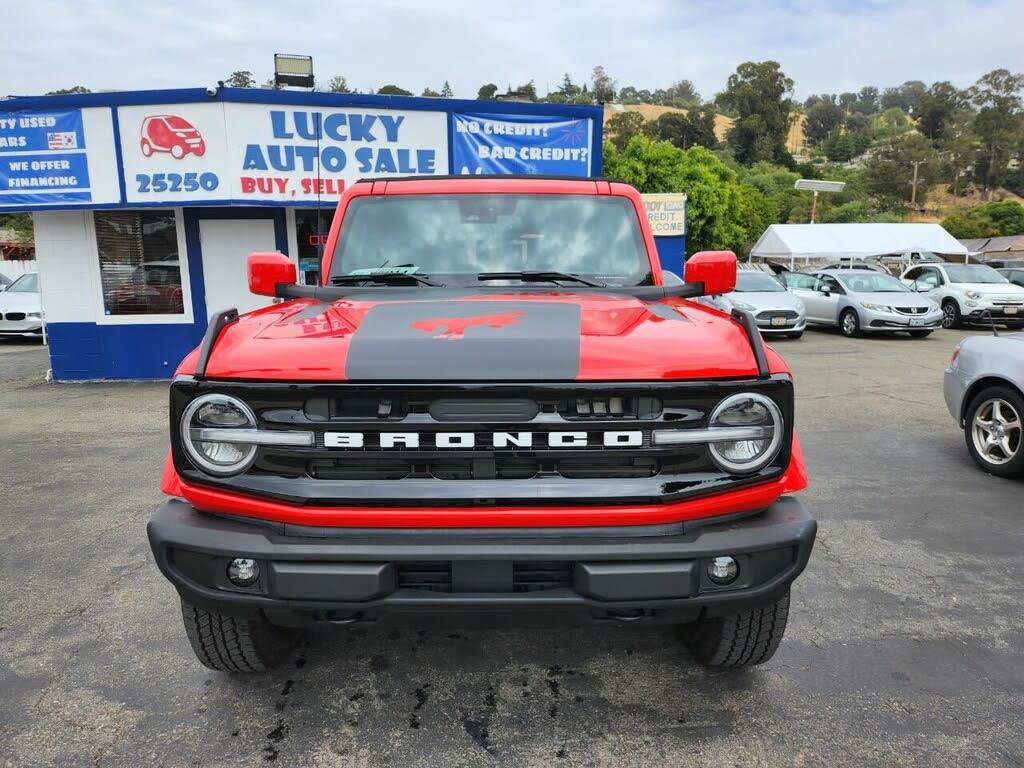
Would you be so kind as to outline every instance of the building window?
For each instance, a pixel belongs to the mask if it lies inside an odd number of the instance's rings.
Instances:
[[[105,315],[185,315],[176,217],[174,212],[119,212],[95,211],[94,218]]]
[[[296,231],[299,261],[300,282],[307,285],[319,285],[321,263],[328,234],[332,222],[333,210],[298,209],[295,214],[296,220]]]

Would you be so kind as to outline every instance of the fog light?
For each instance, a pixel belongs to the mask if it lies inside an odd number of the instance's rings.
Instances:
[[[235,585],[241,587],[249,586],[253,584],[258,580],[260,571],[257,561],[245,558],[235,558],[229,564],[227,571],[228,578]]]
[[[734,558],[727,556],[721,556],[712,559],[707,568],[708,577],[717,584],[725,585],[734,582],[738,575],[738,565]]]

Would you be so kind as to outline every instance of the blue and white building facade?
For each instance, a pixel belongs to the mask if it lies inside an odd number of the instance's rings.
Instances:
[[[303,282],[316,282],[323,246],[337,200],[346,186],[361,178],[484,173],[600,175],[603,110],[599,107],[222,88],[212,91],[203,88],[6,99],[0,105],[0,211],[32,211],[54,380],[169,379],[181,359],[201,340],[211,313],[233,305],[246,312],[267,300],[247,293],[246,256],[253,251],[281,250],[296,262]]]

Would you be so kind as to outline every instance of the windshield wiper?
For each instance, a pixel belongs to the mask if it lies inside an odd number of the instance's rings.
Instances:
[[[506,272],[490,272],[478,273],[477,279],[481,281],[500,280],[520,280],[524,282],[553,282],[564,281],[573,282],[592,287],[608,287],[607,284],[589,280],[578,275],[574,274],[555,271],[510,271]]]
[[[374,274],[354,274],[333,276],[330,280],[332,285],[345,285],[371,282],[391,285],[411,281],[417,284],[433,287],[443,287],[445,284],[430,280],[428,276],[414,273],[396,272],[382,272]]]

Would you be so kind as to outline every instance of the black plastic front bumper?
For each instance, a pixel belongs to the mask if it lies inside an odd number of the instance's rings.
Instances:
[[[226,613],[244,615],[260,612],[278,624],[371,622],[411,613],[416,622],[451,614],[499,622],[544,616],[560,623],[657,621],[686,622],[705,616],[725,615],[777,600],[806,566],[815,537],[816,522],[797,499],[785,496],[758,514],[707,523],[584,529],[365,530],[308,528],[204,514],[177,498],[164,503],[149,522],[148,533],[157,564],[186,601]],[[235,557],[253,558],[261,564],[258,583],[241,589],[228,582],[227,565]],[[740,565],[737,579],[727,587],[713,583],[705,572],[711,557],[732,555]]]

